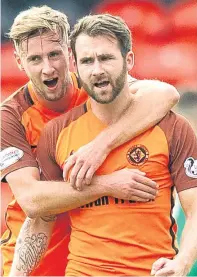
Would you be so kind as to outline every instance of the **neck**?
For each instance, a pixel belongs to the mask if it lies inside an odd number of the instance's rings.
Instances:
[[[91,100],[91,105],[92,111],[95,115],[98,118],[104,123],[107,125],[110,125],[118,121],[130,105],[133,98],[131,93],[130,93],[128,84],[127,81],[123,89],[113,102],[112,102],[108,104],[101,104],[92,99]]]

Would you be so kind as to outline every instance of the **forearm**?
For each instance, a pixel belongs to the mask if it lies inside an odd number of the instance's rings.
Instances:
[[[134,93],[132,103],[130,107],[126,110],[122,116],[117,122],[110,126],[104,131],[99,135],[101,139],[103,138],[109,150],[110,151],[121,145],[131,139],[153,126],[160,121],[173,106],[178,102],[179,98],[179,94],[173,86],[157,81],[153,81],[146,80],[142,81],[138,81],[130,87],[132,93]]]
[[[83,191],[79,191],[70,186],[70,184],[65,182],[38,181],[34,183],[35,189],[35,193],[33,193],[33,207],[30,212],[29,217],[35,217],[62,213],[74,209],[91,202],[94,201],[103,196],[110,195],[111,189],[110,184],[107,184],[107,177],[103,176],[95,176],[92,181],[91,186],[85,186]],[[39,186],[40,190],[37,190]]]
[[[182,234],[181,238],[180,249],[176,259],[180,260],[180,261],[185,267],[185,274],[187,274],[190,270],[193,264],[197,259],[197,234],[196,230],[197,226],[197,209],[191,216],[187,216],[186,221]]]
[[[16,243],[14,257],[9,277],[16,276],[29,276],[39,263],[44,255],[46,251],[48,246],[55,221],[55,216],[43,219],[39,218],[33,219],[27,218],[22,226]]]

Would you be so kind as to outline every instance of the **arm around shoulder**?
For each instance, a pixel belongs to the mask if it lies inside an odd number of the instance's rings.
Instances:
[[[162,82],[158,80],[138,80],[136,81],[130,85],[130,91],[136,95],[134,96],[138,99],[145,98],[147,98],[147,104],[153,105],[152,106],[152,108],[161,113],[164,117],[166,113],[176,104],[177,104],[180,98],[180,94],[174,86],[164,82]]]

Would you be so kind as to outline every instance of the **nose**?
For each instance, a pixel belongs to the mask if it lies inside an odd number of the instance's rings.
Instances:
[[[51,63],[50,64],[49,58],[48,60],[47,58],[43,60],[43,69],[42,70],[43,74],[48,75],[52,75],[53,74],[55,70]]]
[[[92,75],[95,76],[96,76],[104,74],[104,71],[101,63],[97,60],[96,59],[93,66]]]

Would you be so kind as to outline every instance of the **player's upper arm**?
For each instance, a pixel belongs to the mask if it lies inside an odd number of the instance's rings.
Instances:
[[[168,138],[169,144],[170,159],[169,166],[173,183],[174,183],[178,192],[186,190],[197,187],[197,139],[195,134],[190,124],[184,117],[171,112],[163,121],[164,123],[166,120],[165,127],[165,131]]]
[[[26,167],[37,167],[37,163],[31,149],[31,147],[26,139],[26,134],[23,126],[20,121],[18,114],[12,109],[7,109],[2,106],[1,117],[1,143],[0,162],[1,176],[1,180],[6,180],[6,175],[17,170],[18,169]]]

